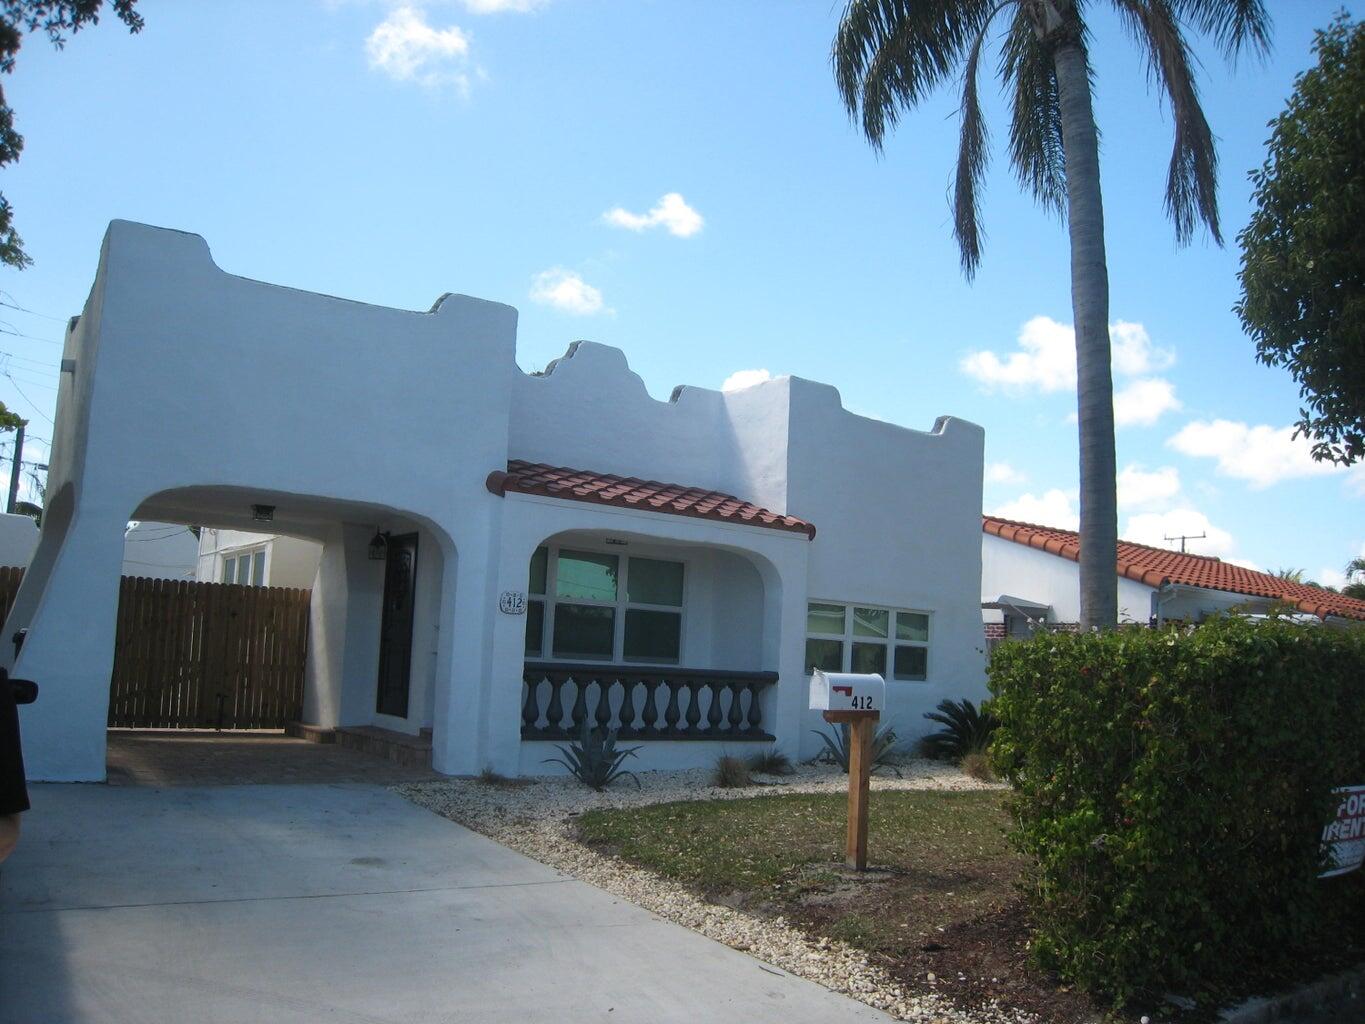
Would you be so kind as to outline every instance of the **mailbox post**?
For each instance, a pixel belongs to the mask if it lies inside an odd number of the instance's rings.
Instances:
[[[822,711],[826,722],[849,725],[848,819],[846,842],[846,865],[854,870],[864,871],[867,864],[867,833],[869,785],[874,731],[884,705],[885,682],[878,674],[828,673],[816,669],[811,679],[810,708]]]

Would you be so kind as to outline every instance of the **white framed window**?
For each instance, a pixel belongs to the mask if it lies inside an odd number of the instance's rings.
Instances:
[[[264,586],[266,575],[266,550],[263,546],[257,548],[234,551],[223,554],[220,577],[221,583],[243,585]]]
[[[538,548],[531,559],[528,592],[525,652],[528,657],[554,660],[643,664],[679,664],[682,645],[685,565],[678,561],[569,547],[545,546]]]
[[[931,614],[923,611],[826,602],[809,602],[805,662],[808,675],[817,668],[829,672],[877,673],[888,679],[907,681],[924,681],[928,674]]]

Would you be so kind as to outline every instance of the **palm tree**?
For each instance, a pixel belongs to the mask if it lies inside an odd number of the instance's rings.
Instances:
[[[1344,572],[1347,583],[1341,588],[1341,593],[1346,596],[1358,599],[1365,599],[1365,583],[1358,577],[1365,577],[1365,556],[1357,556],[1349,561],[1345,567]]]
[[[1016,175],[1042,206],[1065,216],[1070,235],[1072,300],[1077,356],[1081,505],[1080,599],[1082,627],[1113,628],[1117,619],[1117,521],[1108,285],[1096,126],[1092,104],[1088,33],[1082,0],[848,0],[831,52],[838,89],[851,116],[858,117],[865,137],[879,150],[900,118],[962,67],[961,129],[954,188],[954,230],[966,278],[971,279],[982,258],[979,196],[988,158],[987,134],[979,99],[978,71],[996,16],[1005,17],[998,72],[1012,104],[1008,151]],[[1216,198],[1216,153],[1212,133],[1200,106],[1185,29],[1190,25],[1211,36],[1229,59],[1245,48],[1268,50],[1269,17],[1261,0],[1108,0],[1146,55],[1150,71],[1171,103],[1175,133],[1164,201],[1179,243],[1187,243],[1199,221],[1221,245]]]

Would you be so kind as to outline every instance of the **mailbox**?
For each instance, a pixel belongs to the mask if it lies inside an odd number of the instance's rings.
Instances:
[[[814,710],[846,712],[879,712],[884,709],[885,683],[879,674],[843,673],[829,673],[816,669],[810,681],[810,708]]]

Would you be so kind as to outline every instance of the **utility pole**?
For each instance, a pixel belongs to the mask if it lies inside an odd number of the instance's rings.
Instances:
[[[20,479],[25,431],[25,426],[21,423],[16,429],[15,443],[8,497],[7,510],[8,514],[14,514],[16,510],[17,497]]]
[[[1205,539],[1207,535],[1206,532],[1197,535],[1189,535],[1163,536],[1166,541],[1172,541],[1179,540],[1181,553],[1186,553],[1186,541],[1190,539]]]

